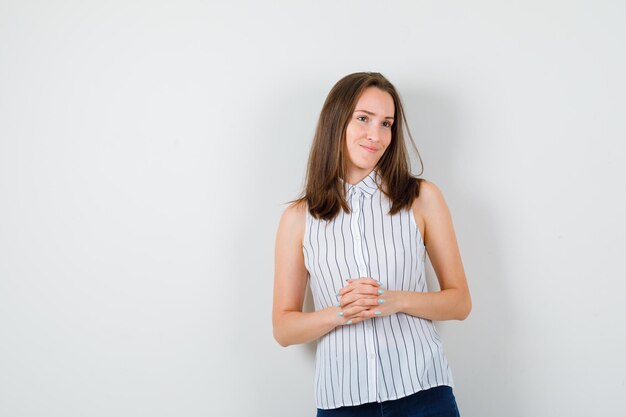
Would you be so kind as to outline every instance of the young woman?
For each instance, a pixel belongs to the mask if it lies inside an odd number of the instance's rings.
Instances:
[[[314,388],[318,416],[458,416],[452,377],[441,341],[431,320],[464,320],[471,310],[471,299],[449,210],[441,192],[434,182],[411,176],[404,136],[406,122],[400,98],[393,85],[379,73],[354,73],[339,80],[331,90],[322,108],[309,159],[305,189],[302,197],[290,205],[282,215],[276,238],[273,321],[274,337],[283,346],[317,341]],[[428,292],[424,273],[426,251],[440,283],[440,291]],[[301,312],[307,284],[311,287],[316,312]]]

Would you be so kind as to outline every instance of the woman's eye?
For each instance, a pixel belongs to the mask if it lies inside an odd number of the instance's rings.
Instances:
[[[365,121],[367,118],[367,116],[357,116],[357,120],[361,121]]]
[[[384,123],[383,121],[383,126],[386,127],[391,127],[391,123],[387,121],[385,121]]]

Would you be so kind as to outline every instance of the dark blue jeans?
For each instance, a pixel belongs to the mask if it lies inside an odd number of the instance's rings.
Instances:
[[[385,401],[380,403],[375,402],[354,406],[349,406],[326,410],[322,409],[317,409],[317,417],[460,417],[455,398],[451,387],[443,385],[424,390],[405,397],[394,400]]]

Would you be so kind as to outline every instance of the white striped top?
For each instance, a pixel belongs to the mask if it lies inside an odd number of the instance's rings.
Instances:
[[[428,291],[425,276],[425,247],[411,209],[403,210],[392,216],[388,215],[392,202],[380,191],[377,171],[373,171],[356,185],[347,184],[347,198],[352,213],[340,212],[337,217],[329,221],[314,218],[307,210],[303,251],[316,311],[334,305],[338,291],[344,286],[346,278],[371,277],[381,282],[385,289],[424,292]],[[397,399],[439,385],[453,386],[453,380],[439,335],[431,320],[399,313],[389,316],[372,318],[353,325],[341,325],[317,340],[314,389],[317,408],[326,409]]]

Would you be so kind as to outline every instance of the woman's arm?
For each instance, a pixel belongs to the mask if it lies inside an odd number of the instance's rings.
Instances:
[[[293,204],[286,209],[281,218],[276,239],[275,260],[274,296],[272,320],[274,337],[280,345],[285,346],[310,342],[324,335],[339,325],[344,324],[345,319],[336,315],[341,310],[337,307],[331,307],[314,312],[302,312],[303,305],[308,275],[304,263],[302,244],[304,234],[306,209],[304,204]]]
[[[423,317],[433,320],[464,320],[469,315],[472,306],[470,294],[461,258],[450,212],[442,193],[436,185],[429,181],[423,180],[421,184],[420,195],[413,203],[413,213],[418,223],[421,216],[424,222],[423,236],[425,247],[439,283],[441,291],[424,293],[418,292],[403,292],[397,296],[398,311],[415,316]]]
[[[454,230],[450,212],[441,192],[433,182],[422,180],[419,197],[414,201],[412,209],[417,224],[422,226],[422,234],[428,255],[440,285],[440,291],[432,292],[393,291],[387,290],[377,298],[385,300],[382,304],[370,308],[362,314],[363,318],[377,317],[384,316],[399,312],[432,320],[464,320],[470,313],[472,306],[470,294]],[[357,280],[348,287],[361,284]]]

